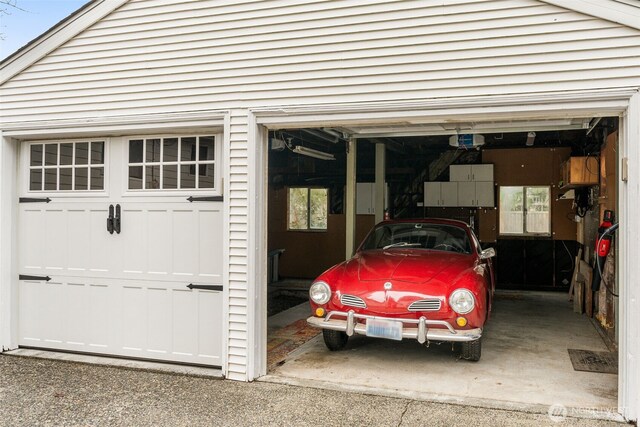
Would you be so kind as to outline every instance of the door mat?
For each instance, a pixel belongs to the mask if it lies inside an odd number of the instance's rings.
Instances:
[[[602,351],[595,351],[572,349],[568,349],[568,351],[574,370],[579,371],[616,374],[618,373],[618,355],[616,352]]]

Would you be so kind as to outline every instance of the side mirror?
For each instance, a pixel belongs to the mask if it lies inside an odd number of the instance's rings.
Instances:
[[[480,259],[488,259],[496,256],[496,252],[494,248],[489,248],[482,251],[481,251],[480,255]]]

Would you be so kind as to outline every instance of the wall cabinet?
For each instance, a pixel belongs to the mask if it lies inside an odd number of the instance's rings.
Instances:
[[[424,182],[424,207],[454,207],[458,206],[458,182]]]
[[[599,162],[597,157],[571,157],[561,165],[562,188],[593,185],[599,184]]]
[[[494,182],[458,182],[458,197],[457,206],[464,207],[494,207]]]
[[[356,215],[373,215],[376,213],[375,210],[375,183],[356,183]],[[388,194],[388,188],[385,195],[385,209],[387,206],[386,194]],[[385,185],[386,190],[387,185]]]
[[[449,170],[450,174],[450,181],[455,182],[464,182],[481,181],[485,182],[494,181],[494,171],[493,164],[475,164],[471,165],[451,165]]]

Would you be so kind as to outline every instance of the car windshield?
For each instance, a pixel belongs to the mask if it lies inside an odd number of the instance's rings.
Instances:
[[[447,251],[467,254],[471,253],[471,247],[467,232],[463,228],[451,225],[430,223],[417,222],[415,223],[406,223],[386,224],[378,226],[366,239],[361,248],[362,251],[381,249],[389,250],[395,248],[410,248]]]

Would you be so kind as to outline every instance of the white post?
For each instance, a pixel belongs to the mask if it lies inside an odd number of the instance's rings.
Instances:
[[[619,385],[619,411],[627,420],[636,421],[640,410],[640,324],[640,285],[638,281],[640,274],[640,264],[636,260],[640,239],[640,222],[636,211],[640,203],[640,94],[636,94],[631,97],[626,116],[621,119],[620,152],[618,162],[620,172],[624,161],[628,164],[628,175],[625,182],[619,178],[619,214],[620,228],[617,234],[619,239],[620,258],[619,317],[619,328],[620,338],[619,359],[620,369],[618,377]]]
[[[17,156],[18,142],[14,139],[3,137],[0,132],[0,273],[0,352],[11,349],[17,348],[18,324],[18,279],[16,251],[17,193]]]
[[[386,148],[384,143],[376,143],[375,162],[375,222],[378,223],[384,219],[384,212],[386,192],[385,178],[386,176]]]
[[[346,225],[345,229],[346,235],[346,259],[350,259],[355,250],[356,212],[356,173],[357,151],[357,139],[351,138],[347,143],[346,176],[345,212],[346,220]]]

